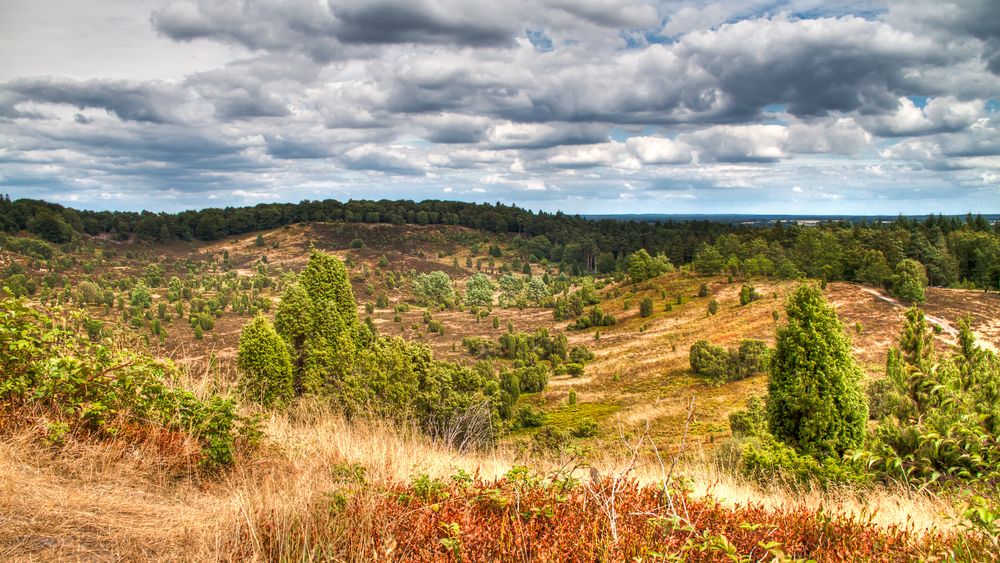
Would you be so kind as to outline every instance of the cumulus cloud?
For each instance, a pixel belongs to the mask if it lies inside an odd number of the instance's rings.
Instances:
[[[408,176],[420,176],[425,174],[425,169],[422,163],[416,158],[407,153],[404,147],[396,145],[382,146],[367,144],[348,150],[344,155],[343,161],[346,168],[354,170],[360,170]]]
[[[0,107],[7,106],[6,113],[15,110],[18,104],[29,101],[37,103],[69,105],[80,109],[89,108],[102,109],[117,116],[123,120],[166,124],[182,121],[181,110],[190,97],[188,92],[169,84],[157,82],[133,82],[118,80],[97,80],[79,81],[46,77],[17,79],[0,86]]]
[[[489,129],[485,140],[488,145],[495,148],[510,148],[533,149],[564,145],[592,144],[607,140],[607,128],[600,125],[591,125],[556,123],[547,124],[502,122],[496,124]]]
[[[450,0],[332,0],[328,2],[309,0],[287,0],[280,2],[248,2],[240,0],[178,0],[152,12],[151,22],[157,31],[176,40],[208,39],[242,46],[254,51],[301,52],[319,61],[328,61],[359,53],[352,47],[404,43],[465,45],[478,46],[511,44],[518,24],[506,11],[488,5]]]
[[[952,96],[942,96],[928,100],[923,107],[918,107],[910,98],[901,98],[895,112],[880,115],[864,116],[862,120],[868,130],[882,136],[907,136],[922,135],[934,133],[959,131],[968,127],[984,115],[985,104],[983,100],[962,101]]]
[[[691,162],[692,156],[688,148],[670,139],[658,137],[636,136],[628,139],[626,143],[628,150],[644,164],[685,164]]]
[[[998,176],[998,11],[988,0],[911,2],[856,0],[831,6],[818,0],[741,1],[511,0],[484,4],[460,0],[312,0],[250,1],[170,0],[143,13],[139,27],[163,48],[182,45],[187,57],[195,46],[211,46],[213,59],[225,51],[229,60],[215,68],[190,64],[192,71],[151,80],[116,74],[94,74],[83,32],[68,29],[65,38],[79,37],[82,74],[67,76],[43,66],[0,83],[0,188],[16,194],[121,202],[132,192],[154,191],[174,207],[206,201],[241,203],[253,198],[356,197],[440,197],[446,187],[454,197],[529,201],[545,208],[601,206],[610,199],[642,211],[680,193],[692,206],[724,204],[712,190],[753,190],[756,202],[795,194],[799,201],[851,201],[850,189],[866,200],[899,200],[900,185],[920,186],[924,193],[947,190],[953,200],[1000,205],[1000,193],[983,199],[983,185]],[[44,46],[27,30],[17,43],[27,50]],[[974,188],[975,202],[955,195]]]

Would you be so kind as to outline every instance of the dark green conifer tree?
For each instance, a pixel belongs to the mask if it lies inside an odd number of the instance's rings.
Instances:
[[[292,368],[287,346],[269,321],[264,316],[257,316],[243,328],[240,338],[237,360],[237,366],[240,376],[237,389],[244,398],[267,407],[279,406],[291,399],[293,392]]]
[[[790,297],[786,305],[787,324],[778,329],[768,386],[768,427],[772,434],[800,452],[817,458],[838,457],[848,450],[862,445],[868,413],[868,407],[860,385],[862,373],[852,357],[850,342],[835,311],[825,300],[820,290],[812,285],[801,285]]]

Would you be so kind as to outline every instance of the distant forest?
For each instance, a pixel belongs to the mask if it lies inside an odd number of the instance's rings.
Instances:
[[[923,266],[930,285],[1000,290],[1000,224],[995,225],[981,215],[954,216],[930,215],[918,221],[902,216],[890,221],[824,221],[806,226],[778,221],[764,225],[698,220],[632,221],[587,218],[561,213],[534,212],[513,206],[444,201],[331,200],[265,204],[236,208],[216,208],[169,213],[76,210],[41,200],[0,198],[0,231],[12,232],[27,231],[58,245],[84,236],[110,235],[120,241],[132,239],[154,242],[211,240],[304,222],[343,222],[430,225],[457,225],[499,235],[510,235],[527,258],[557,264],[576,274],[621,272],[627,269],[627,256],[643,248],[651,255],[661,254],[676,265],[691,264],[699,273],[729,273],[733,275],[766,275],[784,278],[805,276],[825,280],[848,280],[880,285],[890,284],[901,262],[912,259]]]

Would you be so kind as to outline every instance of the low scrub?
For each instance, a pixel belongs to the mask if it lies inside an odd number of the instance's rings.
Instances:
[[[8,421],[40,425],[48,428],[47,439],[54,445],[60,445],[69,435],[78,434],[104,439],[155,434],[166,432],[195,438],[201,449],[195,455],[201,466],[213,469],[233,463],[239,443],[252,443],[258,434],[256,423],[239,415],[232,399],[214,395],[203,399],[170,383],[178,374],[170,361],[158,360],[105,343],[96,345],[84,332],[70,329],[78,319],[63,317],[57,312],[51,316],[27,307],[20,299],[4,299],[0,305],[0,411]]]
[[[706,377],[710,383],[717,385],[728,382],[744,379],[757,373],[766,372],[772,351],[763,341],[754,339],[746,339],[741,341],[739,347],[727,350],[720,346],[715,345],[705,340],[696,341],[691,347],[689,353],[690,365],[695,373]]]
[[[326,495],[317,495],[304,513],[286,514],[267,506],[251,512],[239,525],[242,538],[232,556],[237,559],[304,560],[319,554],[333,560],[478,561],[649,561],[841,560],[862,561],[990,558],[990,546],[980,535],[939,532],[918,533],[908,528],[878,526],[869,517],[852,517],[794,507],[771,509],[755,504],[730,508],[710,497],[693,498],[680,484],[644,486],[625,478],[606,477],[583,484],[564,472],[545,478],[517,466],[499,480],[481,480],[461,471],[447,480],[418,475],[409,483],[384,483],[368,488],[348,482]]]

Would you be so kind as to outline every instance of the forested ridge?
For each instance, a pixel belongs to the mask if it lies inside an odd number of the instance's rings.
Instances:
[[[915,260],[924,267],[929,285],[1000,290],[1000,224],[992,224],[980,215],[954,216],[931,215],[919,221],[902,216],[890,222],[827,222],[806,226],[777,222],[767,226],[730,224],[708,220],[650,222],[597,220],[559,213],[534,212],[513,206],[444,201],[308,201],[170,213],[77,210],[44,201],[4,197],[0,199],[0,230],[11,232],[27,230],[52,243],[66,243],[81,235],[110,235],[119,240],[135,239],[159,242],[194,240],[206,241],[303,222],[338,222],[431,225],[457,225],[500,235],[513,235],[515,242],[529,258],[556,263],[576,273],[607,273],[627,269],[627,256],[640,249],[665,256],[674,264],[692,263],[702,273],[769,275],[783,278],[808,277],[890,285],[902,260]]]

